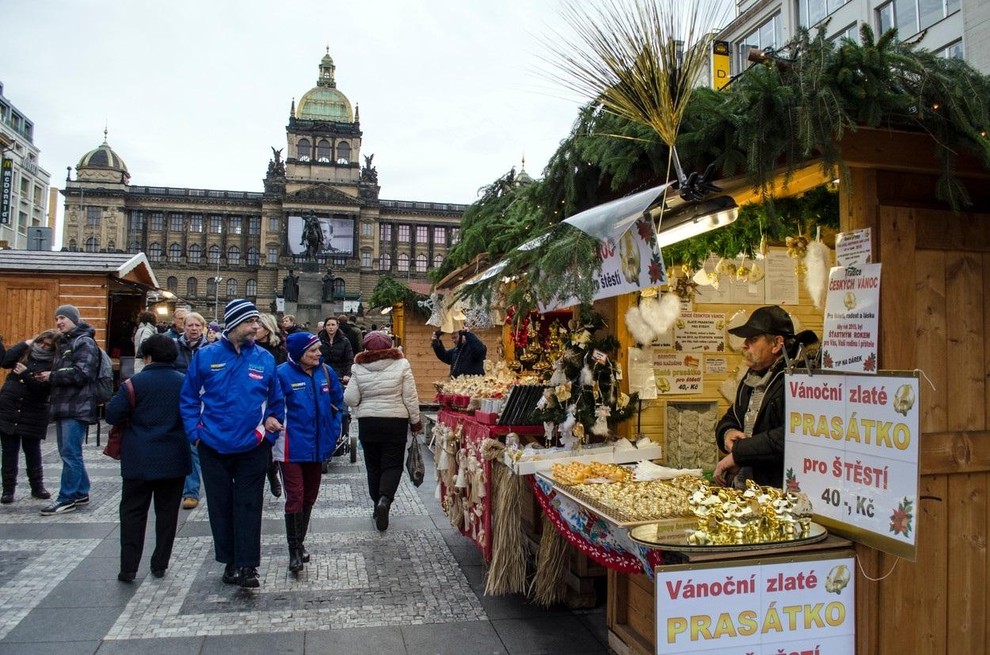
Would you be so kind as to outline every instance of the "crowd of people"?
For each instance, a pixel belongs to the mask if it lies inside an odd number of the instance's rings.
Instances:
[[[163,577],[168,569],[180,511],[197,507],[204,491],[216,560],[224,564],[223,582],[246,588],[258,588],[263,504],[266,482],[273,496],[283,495],[289,571],[298,574],[311,559],[304,543],[326,463],[352,414],[358,417],[374,525],[384,532],[402,470],[402,458],[408,434],[422,431],[418,399],[410,365],[387,333],[374,329],[364,335],[344,317],[328,316],[313,335],[287,314],[280,322],[244,298],[226,304],[223,328],[195,312],[177,308],[169,329],[160,332],[150,311],[139,315],[133,335],[135,370],[105,406],[105,420],[121,428],[120,582],[132,582],[138,575],[149,511],[154,506],[156,540],[150,563],[152,576]],[[97,384],[102,356],[94,330],[71,304],[55,310],[55,328],[6,349],[0,340],[0,360],[10,371],[0,392],[0,432],[3,448],[3,504],[14,503],[20,453],[24,453],[31,496],[52,501],[41,510],[43,517],[73,512],[89,504],[90,482],[81,448],[89,425],[98,420]],[[45,489],[40,445],[52,419],[63,469],[55,497]]]

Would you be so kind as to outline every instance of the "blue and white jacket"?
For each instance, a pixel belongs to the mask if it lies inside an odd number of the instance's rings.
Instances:
[[[276,366],[272,355],[252,341],[244,341],[239,354],[224,335],[216,343],[196,349],[188,368],[180,397],[180,410],[187,438],[192,444],[199,440],[221,454],[232,454],[250,451],[267,438],[273,442],[277,433],[265,433],[264,422],[270,415],[283,422],[285,411],[282,389],[276,377]]]
[[[343,388],[334,370],[322,364],[312,369],[312,376],[306,374],[299,365],[289,360],[277,367],[277,374],[285,400],[285,428],[277,438],[273,452],[273,459],[289,463],[322,462],[333,452],[341,427],[341,411],[343,407]]]

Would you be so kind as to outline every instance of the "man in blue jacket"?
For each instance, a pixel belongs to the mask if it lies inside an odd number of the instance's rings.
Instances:
[[[442,332],[438,330],[434,332],[431,344],[435,354],[440,360],[451,366],[450,373],[451,377],[457,377],[463,375],[485,375],[484,364],[487,353],[487,348],[481,340],[467,329],[463,329],[455,334],[455,347],[447,351],[440,339]]]
[[[180,397],[180,408],[187,437],[198,450],[207,497],[209,517],[217,561],[226,563],[223,582],[251,589],[259,586],[258,574],[264,489],[271,448],[284,419],[284,398],[276,376],[276,366],[273,356],[253,341],[259,325],[259,313],[255,305],[246,299],[235,299],[226,304],[224,316],[226,328],[217,343],[197,350],[189,366]]]

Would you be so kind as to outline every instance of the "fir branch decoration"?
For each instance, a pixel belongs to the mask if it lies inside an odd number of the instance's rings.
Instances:
[[[425,295],[414,292],[399,281],[388,275],[383,275],[378,281],[369,299],[369,307],[390,307],[408,302],[416,311],[426,311],[418,307],[417,301],[427,299]]]

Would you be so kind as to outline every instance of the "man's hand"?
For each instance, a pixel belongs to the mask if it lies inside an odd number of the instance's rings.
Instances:
[[[439,340],[439,339],[442,333],[441,330],[434,330],[432,338],[434,341]]]
[[[269,416],[264,422],[264,426],[267,432],[272,432],[272,433],[281,431],[283,427],[282,423],[278,419],[273,416]]]
[[[40,382],[48,382],[50,377],[50,371],[41,371],[43,372],[38,372],[33,375],[35,379]]]
[[[735,462],[733,455],[729,454],[718,462],[713,473],[713,480],[723,486],[728,486],[731,480],[738,472],[740,467]]]
[[[724,435],[725,451],[728,453],[732,453],[735,442],[749,437],[743,432],[736,429],[729,429]]]

